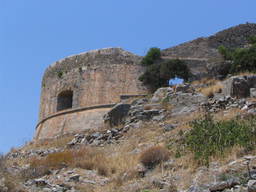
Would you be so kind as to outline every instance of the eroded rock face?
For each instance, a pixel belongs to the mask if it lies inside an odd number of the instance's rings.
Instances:
[[[252,88],[256,88],[256,75],[250,75],[246,76],[234,76],[228,79],[223,83],[224,85],[223,93],[227,96],[235,97],[238,98],[242,98],[249,97],[250,95],[250,89]]]
[[[248,192],[256,192],[256,180],[249,180],[248,185]]]
[[[190,69],[192,73],[198,77],[215,77],[222,74],[229,66],[223,60],[222,56],[218,51],[218,47],[222,45],[228,48],[240,48],[245,47],[249,43],[248,39],[252,36],[256,35],[256,24],[252,23],[248,23],[235,26],[219,32],[211,36],[198,38],[194,40],[169,48],[162,50],[162,56],[167,59],[176,59],[178,58],[184,61]]]
[[[172,115],[180,115],[193,112],[197,110],[198,110],[202,103],[206,102],[207,101],[207,97],[200,93],[187,93],[179,92],[175,94],[174,94],[169,97],[169,102],[172,106]]]
[[[127,115],[129,111],[131,106],[129,105],[131,104],[125,104],[119,103],[121,104],[118,104],[111,109],[104,117],[105,122],[109,123],[110,126],[116,126],[121,123],[122,123],[124,119]]]

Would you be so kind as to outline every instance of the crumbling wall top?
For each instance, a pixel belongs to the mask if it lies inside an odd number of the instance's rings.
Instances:
[[[140,56],[134,54],[124,50],[121,48],[106,48],[102,49],[94,50],[70,56],[55,62],[47,68],[44,75],[44,79],[49,78],[47,77],[52,77],[60,72],[62,72],[66,73],[72,70],[77,68],[81,69],[84,67],[93,67],[106,65],[121,64],[125,64],[134,65],[138,64],[141,58]]]

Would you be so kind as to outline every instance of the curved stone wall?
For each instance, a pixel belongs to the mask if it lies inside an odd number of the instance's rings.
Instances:
[[[147,93],[147,89],[142,85],[138,78],[143,71],[143,67],[139,63],[142,58],[119,48],[107,48],[109,49],[104,49],[92,51],[69,57],[59,61],[50,66],[45,72],[42,83],[40,110],[39,121],[41,121],[48,117],[58,113],[57,107],[59,94],[63,92],[68,91],[73,93],[72,100],[72,109],[76,109],[90,106],[111,104],[120,102],[120,95],[137,95]],[[45,138],[54,136],[58,134],[69,132],[78,132],[89,128],[96,129],[99,127],[102,122],[102,117],[108,109],[104,108],[83,111],[54,117],[43,122],[37,129],[36,138]]]
[[[42,120],[43,121],[39,123],[37,127],[35,139],[42,139],[49,138],[66,133],[74,133],[92,129],[98,129],[103,127],[104,125],[103,119],[102,117],[111,109],[110,106],[108,107],[96,107],[95,109],[81,110],[72,110],[69,112],[65,112],[58,115],[58,113],[54,115]]]

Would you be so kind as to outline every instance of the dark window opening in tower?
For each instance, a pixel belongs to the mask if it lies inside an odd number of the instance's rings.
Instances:
[[[73,100],[73,91],[64,91],[60,93],[57,98],[57,111],[59,111],[67,109],[72,108]]]

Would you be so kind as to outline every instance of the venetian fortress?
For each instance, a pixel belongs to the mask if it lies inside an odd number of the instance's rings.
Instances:
[[[103,117],[116,104],[127,98],[148,94],[147,88],[139,81],[139,77],[145,69],[140,64],[142,57],[119,48],[107,48],[87,52],[65,58],[56,62],[47,68],[43,77],[42,83],[41,94],[39,121],[36,127],[35,139],[41,139],[50,138],[68,133],[74,133],[92,129],[98,129],[105,125]],[[219,32],[209,37],[199,38],[161,51],[162,59],[180,59],[186,62],[192,73],[197,80],[203,77],[216,77],[222,73],[220,72],[225,70],[225,64],[218,50],[219,45],[224,45],[229,48],[238,47],[244,47],[248,42],[248,38],[256,33],[256,24],[245,23]]]
[[[68,57],[53,64],[46,70],[42,81],[42,85],[40,107],[39,122],[36,128],[36,132],[35,139],[44,139],[72,132],[79,132],[90,129],[97,129],[104,125],[103,117],[115,104],[119,102],[122,97],[136,96],[146,94],[147,90],[138,79],[139,75],[143,72],[143,68],[139,64],[141,57],[135,55],[120,48],[106,48],[92,51]]]

